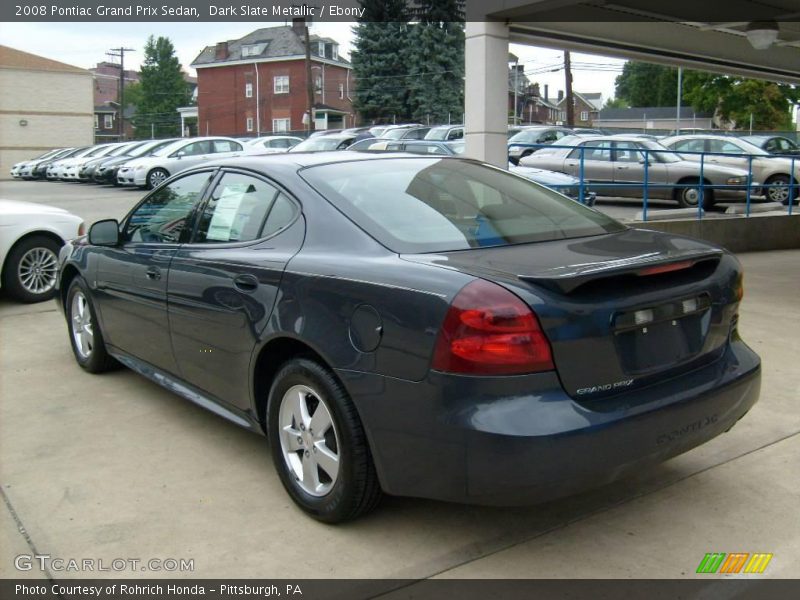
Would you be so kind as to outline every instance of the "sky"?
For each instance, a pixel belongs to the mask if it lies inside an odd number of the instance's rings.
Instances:
[[[110,48],[124,46],[137,50],[126,55],[126,68],[137,69],[143,57],[143,48],[148,35],[167,36],[172,40],[182,65],[194,76],[194,72],[188,66],[205,46],[229,39],[237,39],[258,28],[273,26],[277,23],[237,22],[135,23],[63,23],[0,23],[0,43],[11,47],[84,68],[92,67],[98,62],[109,59],[106,53]],[[593,55],[572,53],[574,89],[579,92],[602,92],[604,100],[613,96],[615,79],[625,61]],[[531,82],[539,82],[543,93],[545,84],[549,84],[550,96],[555,97],[558,90],[564,90],[563,52],[552,49],[516,45],[512,44],[509,50],[518,56]],[[311,32],[340,41],[340,52],[349,57],[353,36],[351,30],[353,23],[314,23]]]

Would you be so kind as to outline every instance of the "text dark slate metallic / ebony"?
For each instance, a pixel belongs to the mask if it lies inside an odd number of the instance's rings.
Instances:
[[[59,297],[76,361],[89,373],[123,365],[229,420],[268,437],[274,464],[288,493],[303,510],[326,523],[349,520],[375,507],[382,492],[468,503],[515,505],[558,497],[640,470],[700,445],[731,428],[758,401],[761,360],[737,335],[737,314],[743,291],[741,265],[730,252],[690,238],[629,228],[552,190],[500,169],[461,158],[342,152],[247,156],[210,162],[172,177],[147,195],[120,223],[104,221],[60,251]]]

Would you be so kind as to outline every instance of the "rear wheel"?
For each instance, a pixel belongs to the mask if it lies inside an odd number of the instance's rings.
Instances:
[[[684,208],[695,208],[699,205],[701,196],[701,188],[697,179],[690,179],[679,182],[684,187],[676,188],[675,195],[679,205]],[[714,202],[713,190],[705,189],[702,192],[704,209],[710,208]]]
[[[147,178],[147,188],[152,189],[156,187],[165,181],[169,176],[168,172],[164,169],[160,168],[154,168],[148,173]]]
[[[116,360],[108,354],[98,323],[86,282],[82,277],[76,276],[72,281],[68,290],[65,309],[71,345],[76,361],[83,369],[91,373],[99,373],[110,370],[118,366]]]
[[[767,180],[766,183],[769,187],[766,188],[766,197],[772,202],[779,202],[788,206],[790,193],[790,179],[788,175],[775,175]],[[800,195],[800,185],[795,185],[793,201],[797,201],[798,195]]]
[[[8,255],[3,272],[3,286],[11,297],[19,301],[29,303],[45,301],[53,297],[55,293],[55,286],[58,268],[58,253],[61,245],[55,240],[49,237],[41,235],[33,235],[17,243]]]
[[[328,370],[316,362],[306,359],[295,359],[286,363],[277,374],[270,391],[267,410],[268,432],[274,465],[286,490],[297,505],[313,518],[329,523],[337,523],[353,519],[373,509],[382,495],[364,430],[354,406],[346,391]]]

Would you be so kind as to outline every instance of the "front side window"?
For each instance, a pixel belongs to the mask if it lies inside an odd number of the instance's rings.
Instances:
[[[253,96],[253,85],[250,81],[245,84],[245,97],[250,98]]]
[[[615,145],[616,146],[615,159],[618,162],[637,163],[644,160],[644,156],[636,143],[630,142],[616,142]]]
[[[235,173],[226,173],[217,185],[203,210],[198,227],[195,242],[202,243],[217,243],[250,241],[270,235],[281,228],[272,228],[268,233],[265,226],[270,223],[268,218],[276,209],[279,192],[275,187],[260,179],[251,176]]]
[[[189,216],[200,201],[204,190],[212,175],[212,172],[201,172],[182,177],[160,188],[146,198],[131,214],[126,223],[123,237],[125,241],[152,243],[178,243],[182,233],[187,226]]]
[[[589,115],[588,111],[581,111],[580,116],[580,120],[585,122],[589,120]]]
[[[111,129],[113,126],[113,115],[109,114],[105,114],[107,115],[104,115],[104,128],[107,129]]]
[[[471,162],[443,158],[391,158],[379,164],[366,160],[307,167],[299,173],[313,187],[365,231],[393,252],[403,253],[439,252],[573,238],[622,231],[624,226],[609,218],[546,188],[502,170]]]
[[[285,75],[281,76],[274,76],[274,93],[276,94],[289,93],[289,75]]]
[[[254,129],[254,121],[252,117],[247,117],[246,120],[246,131],[251,133]]]

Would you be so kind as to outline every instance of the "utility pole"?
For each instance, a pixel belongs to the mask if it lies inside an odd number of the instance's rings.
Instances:
[[[314,87],[312,79],[310,41],[310,37],[308,23],[306,19],[305,24],[305,61],[306,73],[307,95],[307,107],[309,123],[309,134],[313,133],[315,128],[314,119],[314,112],[313,108],[314,104]]]
[[[678,67],[677,99],[676,122],[675,135],[680,135],[681,106],[682,100],[682,67]]]
[[[573,86],[573,82],[571,68],[571,59],[569,51],[564,51],[565,84],[566,90],[565,94],[566,110],[566,127],[574,127],[574,111]]]
[[[514,115],[512,124],[517,125],[518,96],[518,89],[519,67],[519,61],[516,57],[514,68],[514,75],[515,73],[514,82]]]
[[[133,52],[135,49],[120,47],[118,48],[112,48],[107,54],[113,57],[118,57],[120,61],[119,101],[119,114],[118,121],[119,141],[122,141],[124,136],[124,112],[125,108],[124,97],[125,78],[124,61],[125,52]]]

